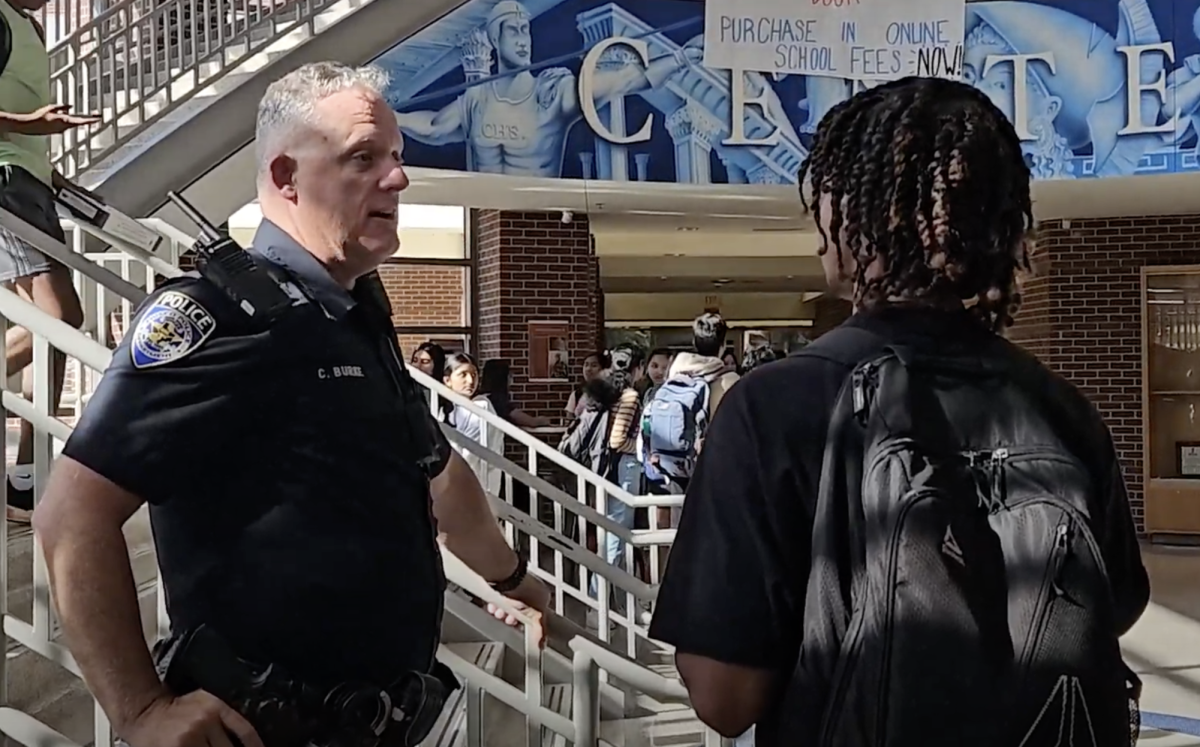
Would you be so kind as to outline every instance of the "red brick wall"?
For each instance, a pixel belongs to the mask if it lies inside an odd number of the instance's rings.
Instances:
[[[1054,307],[1052,297],[1053,267],[1050,249],[1051,236],[1056,228],[1061,229],[1058,224],[1046,224],[1044,240],[1033,246],[1030,256],[1032,272],[1019,277],[1020,306],[1016,314],[1017,323],[1006,336],[1022,345],[1040,359],[1047,360],[1055,348],[1054,319]]]
[[[1138,528],[1143,529],[1143,425],[1142,418],[1140,269],[1147,265],[1176,265],[1200,262],[1200,216],[1182,216],[1080,220],[1044,223],[1039,228],[1039,245],[1035,253],[1037,275],[1025,284],[1026,301],[1009,336],[1034,352],[1042,361],[1077,385],[1096,405],[1109,423],[1123,467]]]
[[[475,249],[478,263],[479,345],[480,359],[503,358],[511,362],[513,374],[512,398],[524,410],[534,415],[560,416],[571,389],[572,383],[530,383],[528,373],[528,342],[527,325],[530,320],[567,320],[573,325],[568,345],[572,369],[595,347],[600,314],[596,308],[598,296],[598,266],[593,254],[587,216],[577,214],[571,224],[561,224],[561,213],[479,211]]]
[[[393,306],[393,322],[398,326],[469,326],[466,301],[468,268],[430,265],[386,264],[380,268],[380,275]],[[402,334],[399,339],[403,352],[407,355],[429,336],[421,334]]]

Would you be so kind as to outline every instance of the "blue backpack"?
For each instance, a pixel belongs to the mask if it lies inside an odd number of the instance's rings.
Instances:
[[[708,382],[701,378],[682,375],[666,381],[656,392],[647,407],[643,419],[643,437],[647,452],[659,471],[670,477],[690,479],[697,455],[697,443],[702,439],[707,426],[710,389]]]

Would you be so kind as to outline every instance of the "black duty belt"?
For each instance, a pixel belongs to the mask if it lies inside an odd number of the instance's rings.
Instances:
[[[327,688],[300,681],[275,664],[259,664],[239,658],[225,640],[213,629],[204,626],[159,642],[153,651],[160,675],[173,693],[180,694],[201,689],[221,699],[240,713],[254,726],[267,747],[415,747],[430,733],[450,694],[460,685],[446,666],[436,663],[430,673],[408,672],[387,689],[348,682]]]

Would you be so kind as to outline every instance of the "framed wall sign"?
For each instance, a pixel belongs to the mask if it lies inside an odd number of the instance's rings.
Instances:
[[[1200,441],[1177,441],[1176,445],[1177,461],[1177,469],[1179,476],[1183,478],[1200,479]]]

